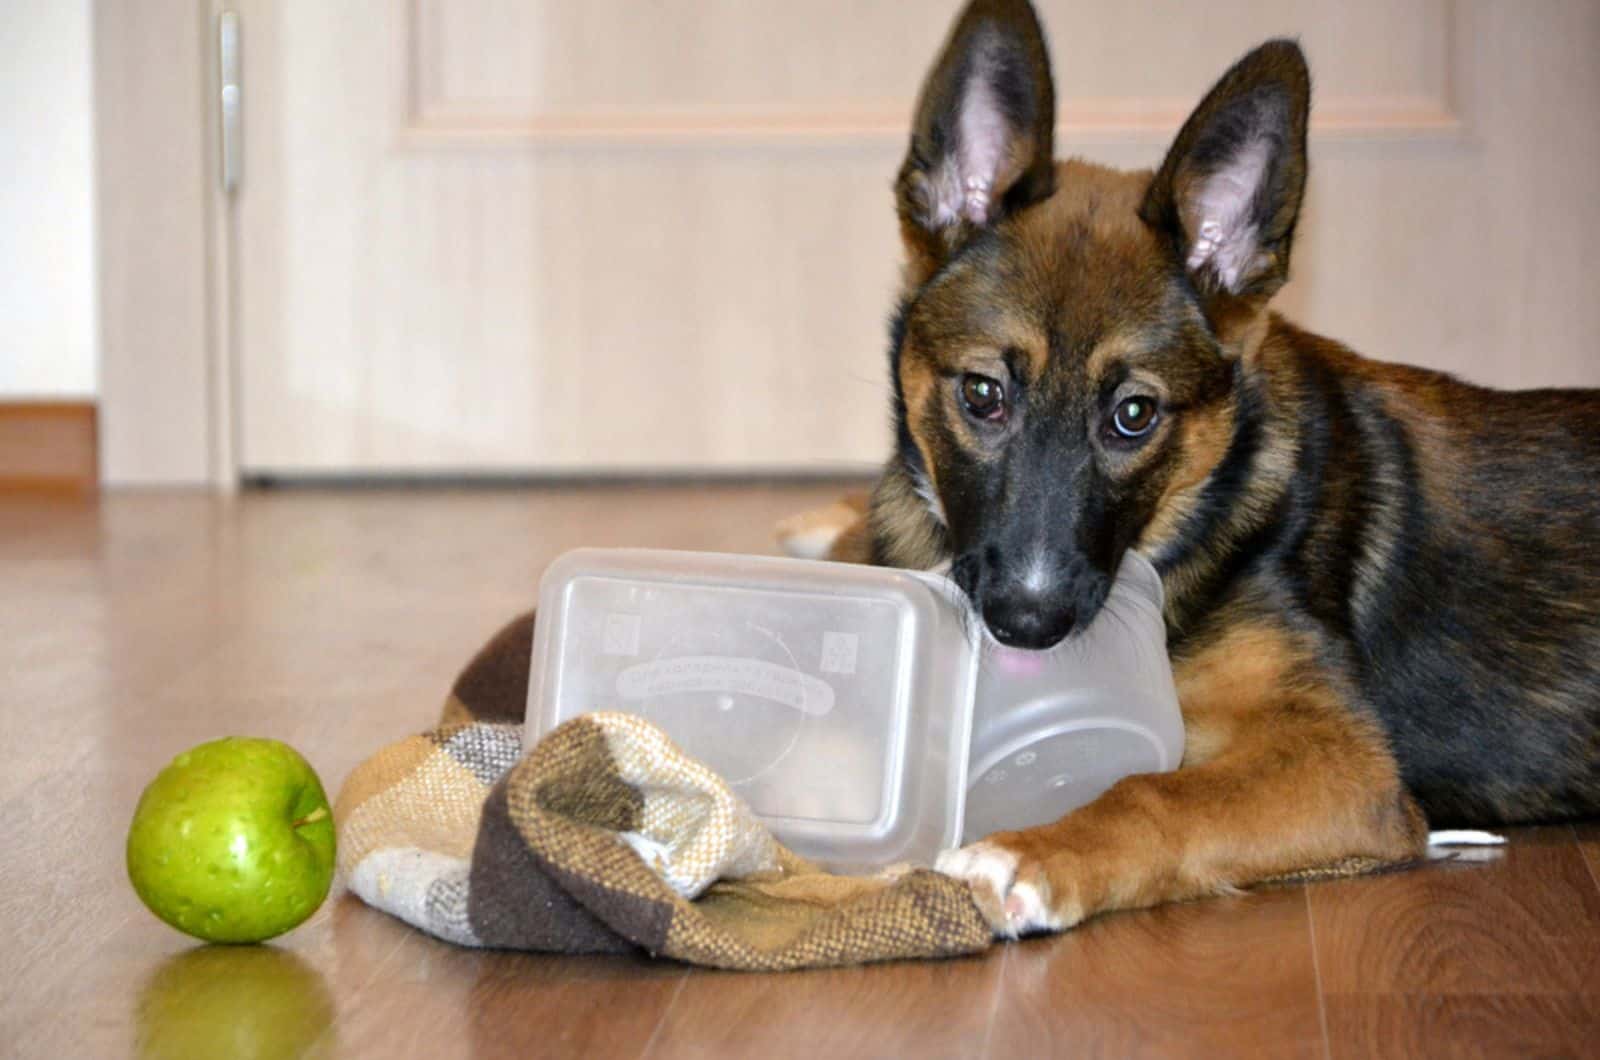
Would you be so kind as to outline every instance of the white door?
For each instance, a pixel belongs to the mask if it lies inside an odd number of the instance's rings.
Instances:
[[[898,254],[889,188],[903,148],[909,104],[958,4],[878,0],[243,0],[244,178],[232,205],[238,461],[246,473],[326,473],[869,468],[886,452],[884,321],[894,293]],[[1585,0],[1514,4],[1482,0],[1222,0],[1141,4],[1051,0],[1038,5],[1054,46],[1063,151],[1126,165],[1152,165],[1198,95],[1243,51],[1271,34],[1299,35],[1316,75],[1312,187],[1285,310],[1368,354],[1446,368],[1492,384],[1600,384],[1600,212],[1591,182],[1600,165],[1600,4]]]

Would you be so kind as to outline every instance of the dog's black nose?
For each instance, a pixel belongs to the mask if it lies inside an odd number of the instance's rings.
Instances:
[[[1033,650],[1041,650],[1054,646],[1067,636],[1077,623],[1075,609],[1030,593],[1014,591],[985,601],[982,610],[984,622],[997,641],[1009,647]]]

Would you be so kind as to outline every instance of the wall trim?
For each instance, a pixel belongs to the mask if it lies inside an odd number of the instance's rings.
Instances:
[[[0,493],[20,491],[45,491],[89,494],[97,490],[99,479],[98,440],[98,410],[94,400],[50,399],[29,400],[0,399]]]

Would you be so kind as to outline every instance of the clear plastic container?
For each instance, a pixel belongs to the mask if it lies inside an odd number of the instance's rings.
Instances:
[[[1129,551],[1124,558],[1103,609],[1086,630],[1041,653],[1006,648],[986,638],[977,684],[962,841],[972,842],[994,832],[1048,823],[1093,800],[1126,775],[1176,770],[1184,749],[1184,730],[1166,648],[1162,585],[1158,574],[1145,558]]]
[[[564,554],[547,570],[541,584],[527,715],[530,741],[572,717],[596,710],[622,710],[651,718],[688,752],[725,777],[782,841],[806,856],[840,869],[865,869],[903,861],[930,862],[939,851],[997,828],[1039,823],[1082,804],[1128,772],[1176,768],[1183,737],[1165,651],[1159,580],[1142,558],[1125,564],[1107,607],[1116,614],[1048,652],[1013,652],[981,639],[958,591],[944,578],[919,572],[791,559],[662,551],[585,549]]]
[[[905,571],[791,559],[641,550],[578,550],[559,557],[542,577],[527,721],[535,738],[571,717],[601,709],[646,715],[689,753],[723,776],[784,842],[803,855],[845,869],[924,859],[959,840],[975,672],[971,647],[959,613],[936,584]]]

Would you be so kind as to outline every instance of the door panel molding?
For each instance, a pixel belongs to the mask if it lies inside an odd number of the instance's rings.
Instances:
[[[914,88],[933,48],[907,49],[893,81],[902,98],[850,97],[813,85],[811,93],[747,91],[743,97],[716,96],[690,84],[664,102],[646,101],[644,90],[618,92],[614,78],[596,86],[575,85],[572,71],[550,73],[544,87],[527,84],[537,76],[450,74],[456,68],[467,71],[475,33],[491,30],[509,9],[490,0],[402,0],[404,108],[398,139],[405,148],[441,150],[471,146],[534,147],[549,145],[693,145],[723,142],[775,145],[849,142],[900,143],[908,130]],[[1410,52],[1381,60],[1408,70],[1408,82],[1370,91],[1353,86],[1350,72],[1317,100],[1311,134],[1330,141],[1452,140],[1467,131],[1455,100],[1454,46],[1459,13],[1456,0],[1428,0],[1400,9],[1368,3],[1355,19],[1404,21],[1409,32],[1398,34]],[[1206,84],[1187,85],[1176,95],[1074,93],[1068,80],[1059,94],[1058,142],[1080,147],[1168,142]],[[729,47],[749,43],[762,21],[782,18],[777,5],[790,0],[751,1],[735,9],[665,3],[663,19],[698,40],[723,34]],[[828,19],[825,2],[809,6],[811,21],[788,26],[812,34],[821,53],[837,52],[837,21]],[[1206,6],[1211,25],[1251,25],[1254,0],[1222,0]],[[615,13],[594,15],[599,8],[639,7],[630,0],[597,0],[581,7],[590,14],[564,18],[617,28],[626,21]],[[1329,47],[1342,69],[1363,61],[1350,53],[1366,52],[1359,29]],[[1047,26],[1070,28],[1079,3],[1039,3]],[[1209,41],[1193,50],[1205,55],[1204,78],[1215,76],[1215,56],[1228,54],[1228,44]],[[635,78],[642,85],[672,79],[657,69]],[[805,41],[786,36],[773,50],[787,50],[804,47]],[[1058,72],[1071,61],[1066,46],[1056,46]],[[662,42],[656,62],[671,61],[671,42]],[[931,11],[918,29],[944,25]],[[1131,6],[1119,15],[1132,23],[1141,13]],[[521,16],[530,20],[539,4],[526,4]],[[698,9],[707,9],[702,25],[694,25]],[[527,67],[541,65],[518,51]],[[1097,10],[1101,21],[1120,17]]]

